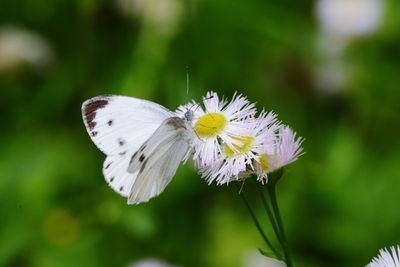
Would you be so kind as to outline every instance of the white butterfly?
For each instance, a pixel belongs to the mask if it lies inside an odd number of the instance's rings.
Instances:
[[[128,199],[128,204],[136,204],[147,201],[161,193],[174,176],[179,165],[190,153],[190,143],[194,134],[192,123],[193,112],[189,110],[185,113],[184,118],[177,117],[173,112],[153,102],[131,97],[109,95],[111,96],[98,96],[84,102],[82,106],[82,115],[87,130],[92,140],[100,150],[108,156],[103,165],[103,173],[106,180],[115,191]]]

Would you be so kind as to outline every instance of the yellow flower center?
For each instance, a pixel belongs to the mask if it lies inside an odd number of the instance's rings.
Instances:
[[[225,127],[227,122],[226,118],[223,114],[217,113],[208,113],[200,118],[196,123],[195,126],[195,130],[197,134],[201,137],[213,137],[218,135]]]
[[[267,172],[269,169],[270,168],[269,163],[267,159],[267,155],[266,154],[262,154],[260,157],[260,162],[261,168],[263,172]]]
[[[254,140],[254,138],[249,136],[244,136],[242,137],[234,137],[235,140],[242,142],[242,145],[234,144],[233,143],[233,147],[237,150],[235,151],[234,151],[228,146],[225,147],[225,154],[228,158],[236,154],[243,154],[250,150]]]

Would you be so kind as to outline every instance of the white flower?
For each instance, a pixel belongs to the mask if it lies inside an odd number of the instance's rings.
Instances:
[[[303,138],[296,138],[296,134],[288,127],[280,124],[273,112],[262,112],[256,118],[256,108],[244,97],[234,95],[233,100],[228,103],[225,99],[220,100],[215,92],[209,92],[203,100],[205,111],[194,101],[178,108],[176,115],[182,117],[189,109],[194,113],[193,126],[198,138],[192,140],[193,157],[202,177],[206,179],[209,184],[215,181],[218,185],[227,184],[232,181],[243,179],[253,174],[257,175],[257,180],[263,183],[267,182],[268,174],[296,160],[301,154],[302,150],[301,145]]]
[[[265,148],[273,151],[274,142],[276,138],[276,132],[279,126],[274,113],[270,112],[268,113],[262,112],[258,118],[250,118],[243,121],[247,126],[247,131],[242,133],[242,135],[233,138],[237,143],[226,142],[223,147],[223,150],[218,154],[218,158],[214,164],[200,169],[202,175],[210,183],[216,181],[219,185],[228,183],[231,181],[238,180],[249,173],[255,170],[254,167],[255,162],[259,162],[259,151],[261,151]]]
[[[176,113],[181,116],[189,109],[194,112],[194,116],[193,125],[198,138],[193,141],[192,146],[194,150],[193,158],[197,167],[202,168],[210,166],[216,162],[217,158],[223,151],[224,144],[235,144],[239,146],[241,143],[240,138],[248,133],[248,125],[243,121],[255,116],[256,110],[254,104],[250,103],[246,98],[241,95],[234,95],[230,103],[224,99],[220,100],[217,94],[209,91],[203,99],[205,110],[194,102],[188,104],[184,106],[179,107]]]
[[[256,172],[258,176],[258,180],[266,180],[268,174],[289,164],[297,160],[297,159],[302,153],[302,149],[301,145],[304,139],[300,137],[296,138],[296,134],[287,126],[283,125],[279,128],[279,132],[276,138],[274,145],[271,150],[271,146],[263,146],[259,154],[260,159],[259,164],[256,169]]]
[[[390,247],[390,251],[389,251],[385,248],[380,250],[378,256],[374,258],[373,259],[366,267],[400,267],[400,248],[399,244],[396,248],[395,246]]]

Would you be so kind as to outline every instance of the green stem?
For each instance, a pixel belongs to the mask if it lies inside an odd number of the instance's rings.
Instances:
[[[270,221],[276,236],[281,244],[283,243],[282,240],[281,234],[277,225],[276,220],[266,199],[265,195],[263,191],[263,187],[261,184],[257,183],[257,185],[256,185],[260,195],[262,202]]]
[[[277,201],[276,192],[276,183],[272,182],[272,183],[268,184],[268,190],[270,195],[272,207],[274,211],[278,226],[280,230],[281,237],[281,241],[284,253],[287,266],[287,267],[291,267],[293,266],[290,255],[289,250],[284,231],[283,223],[281,218]]]
[[[254,223],[260,234],[265,242],[273,252],[276,256],[276,257],[280,258],[280,255],[276,249],[275,249],[270,241],[263,230],[253,211],[250,206],[243,192],[239,194],[240,195],[247,209],[251,216]]]

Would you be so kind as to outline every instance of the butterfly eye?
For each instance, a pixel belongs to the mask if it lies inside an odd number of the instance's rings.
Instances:
[[[186,120],[189,121],[191,121],[193,118],[193,111],[189,110],[184,114]]]

